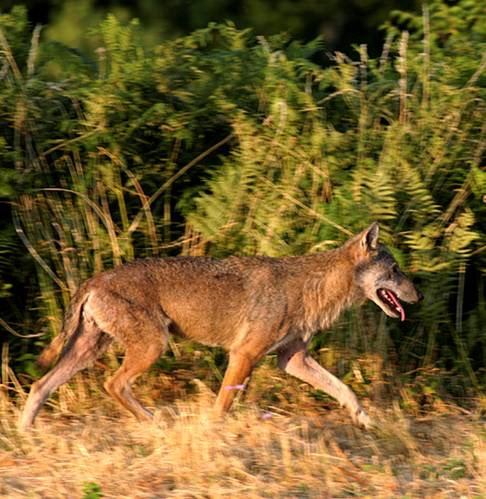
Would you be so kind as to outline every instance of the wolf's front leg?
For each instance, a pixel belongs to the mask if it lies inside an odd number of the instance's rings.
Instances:
[[[284,347],[278,354],[278,363],[279,367],[289,374],[310,384],[315,388],[323,391],[336,399],[341,405],[346,407],[350,413],[354,423],[368,430],[372,425],[371,420],[361,406],[356,396],[352,390],[336,377],[321,366],[311,357],[307,353],[305,343],[300,340]]]

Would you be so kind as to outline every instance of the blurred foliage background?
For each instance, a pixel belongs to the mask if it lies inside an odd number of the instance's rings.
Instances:
[[[31,1],[20,5],[3,1],[0,19],[0,317],[4,349],[14,370],[34,375],[33,360],[41,348],[59,329],[64,311],[80,282],[96,272],[142,256],[189,254],[246,254],[289,255],[330,249],[374,220],[380,221],[382,237],[406,271],[412,273],[427,299],[409,310],[409,320],[402,324],[386,319],[373,304],[347,314],[332,330],[314,339],[313,351],[349,381],[383,384],[400,381],[402,387],[423,379],[420,397],[451,395],[463,400],[482,389],[486,380],[485,231],[486,227],[485,116],[486,19],[483,2],[433,0],[422,5],[395,1],[353,0],[345,10],[339,2],[250,0],[245,2],[160,2]]]
[[[85,35],[96,27],[109,13],[113,14],[121,21],[128,22],[136,16],[143,27],[141,37],[146,44],[156,44],[163,40],[185,35],[205,27],[211,22],[233,21],[239,29],[252,28],[255,33],[266,36],[286,32],[294,39],[309,41],[319,36],[324,36],[328,50],[349,50],[352,43],[366,43],[374,51],[380,51],[382,43],[382,35],[377,28],[386,21],[391,10],[404,9],[419,12],[421,3],[416,0],[349,0],[345,7],[337,0],[323,2],[318,0],[304,0],[297,2],[290,0],[245,0],[237,2],[229,0],[166,0],[162,2],[155,0],[30,0],[21,3],[27,7],[30,23],[46,25],[46,36],[73,47],[88,49],[97,48],[98,38]],[[1,9],[7,11],[20,2],[13,0],[1,0]]]

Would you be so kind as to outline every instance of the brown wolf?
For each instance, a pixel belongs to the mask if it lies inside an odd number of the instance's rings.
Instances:
[[[316,331],[328,328],[344,309],[370,298],[389,316],[405,320],[405,312],[399,300],[413,304],[423,297],[409,279],[402,273],[393,257],[378,241],[379,224],[375,223],[337,249],[319,254],[282,258],[258,257],[231,257],[219,260],[206,257],[180,257],[138,260],[99,274],[86,281],[75,294],[64,321],[62,332],[41,355],[40,363],[51,363],[62,348],[59,360],[54,368],[32,386],[20,423],[25,428],[32,424],[41,406],[52,392],[76,373],[101,356],[113,339],[119,340],[126,350],[124,361],[118,371],[104,384],[107,392],[140,420],[148,419],[153,415],[135,399],[130,388],[133,381],[156,361],[166,349],[170,332],[207,345],[221,346],[229,352],[229,363],[216,402],[218,411],[228,411],[235,395],[235,389],[244,385],[256,363],[268,352],[276,351],[279,367],[288,373],[331,395],[349,410],[355,423],[368,428],[370,420],[361,407],[356,396],[347,386],[321,366],[307,354],[306,347]]]

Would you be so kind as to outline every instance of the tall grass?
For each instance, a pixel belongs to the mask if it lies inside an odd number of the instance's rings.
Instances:
[[[240,406],[223,421],[213,417],[210,408],[214,395],[199,381],[202,390],[158,411],[154,423],[137,423],[131,416],[113,415],[112,403],[95,392],[86,391],[86,383],[64,388],[51,414],[44,410],[31,433],[18,434],[15,425],[17,410],[13,404],[6,402],[0,410],[0,495],[7,497],[182,497],[186,498],[219,497],[297,497],[301,498],[357,496],[362,497],[480,497],[485,485],[485,449],[479,413],[462,414],[455,408],[445,408],[433,417],[409,419],[397,405],[373,410],[373,416],[380,420],[380,429],[370,434],[355,428],[340,410],[322,411],[322,404],[294,390],[289,398],[263,413],[247,403]],[[143,399],[162,389],[165,395],[180,391],[176,384],[159,383],[154,376],[146,378],[141,395]],[[255,372],[256,389],[254,395],[261,398],[274,389],[274,379],[270,381],[264,365]]]

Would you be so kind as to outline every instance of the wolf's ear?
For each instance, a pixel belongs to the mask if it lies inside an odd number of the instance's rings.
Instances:
[[[363,232],[360,240],[361,248],[367,253],[369,253],[376,250],[378,246],[379,226],[377,222],[374,222]]]

